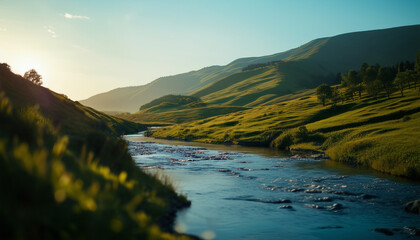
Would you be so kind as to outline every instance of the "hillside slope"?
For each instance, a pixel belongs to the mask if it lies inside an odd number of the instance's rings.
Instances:
[[[140,125],[105,115],[89,108],[85,107],[47,89],[36,85],[11,72],[6,64],[0,64],[0,192],[1,196],[0,213],[1,233],[2,239],[184,239],[188,237],[167,233],[172,232],[173,216],[178,209],[191,205],[184,196],[178,195],[168,181],[163,182],[156,176],[147,174],[136,165],[129,152],[125,140],[115,137],[125,131],[139,131]]]
[[[315,40],[297,49],[293,50],[290,56],[279,62],[236,73],[216,81],[193,93],[192,96],[201,97],[203,101],[209,104],[220,104],[228,106],[243,106],[250,107],[278,102],[281,96],[305,89],[311,89],[322,83],[333,84],[339,83],[339,79],[335,78],[336,74],[340,72],[346,72],[352,69],[358,69],[362,63],[386,65],[392,65],[400,61],[414,61],[416,52],[420,49],[420,25],[380,30],[351,33]]]
[[[63,95],[55,93],[46,88],[33,84],[20,76],[13,73],[3,65],[0,69],[0,92],[2,92],[12,101],[14,106],[19,108],[26,107],[37,106],[40,112],[50,119],[55,126],[59,128],[62,133],[72,135],[76,133],[79,134],[84,132],[86,133],[92,130],[102,131],[107,134],[113,136],[118,136],[124,133],[134,133],[146,128],[144,126],[115,117],[104,114],[89,107],[84,106],[77,102],[74,102]]]
[[[79,101],[83,104],[99,110],[108,111],[119,111],[136,112],[139,108],[141,106],[159,97],[170,94],[188,94],[201,88],[208,84],[233,73],[241,71],[242,68],[251,64],[272,61],[280,60],[290,56],[291,51],[287,51],[287,52],[261,57],[244,58],[236,60],[225,66],[213,66],[204,68],[199,70],[181,74],[159,78],[145,85],[121,88],[118,88],[104,93],[98,94],[87,99]]]
[[[206,104],[199,98],[191,96],[179,95],[166,95],[156,99],[140,107],[140,111],[150,113],[154,112],[155,113],[172,111],[202,107],[206,107]]]
[[[357,69],[364,62],[371,64],[391,65],[395,64],[395,60],[414,60],[415,54],[420,48],[420,25],[415,25],[381,30],[377,30],[344,34],[333,37],[316,39],[295,49],[267,56],[238,59],[225,66],[213,66],[190,72],[161,78],[142,86],[130,87],[115,89],[109,92],[96,95],[88,99],[81,101],[81,103],[99,110],[115,111],[113,110],[135,112],[142,105],[156,98],[169,94],[188,94],[199,90],[218,80],[239,72],[248,65],[273,61],[306,61],[311,63],[315,73],[309,72],[308,76],[316,75],[320,70],[324,73],[336,74],[338,72],[345,72],[351,69]],[[287,83],[293,82],[295,78],[290,78]],[[301,85],[301,89],[307,87]],[[264,100],[256,102],[264,102]]]
[[[221,79],[198,91],[192,94],[192,96],[200,97],[205,102],[209,104],[218,104],[226,106],[239,106],[252,107],[280,101],[280,97],[288,94],[292,94],[304,89],[310,89],[315,87],[322,83],[326,83],[331,84],[336,82],[335,75],[328,71],[320,65],[309,61],[292,61],[286,62],[280,61],[266,66],[243,72],[237,73]]]
[[[131,121],[149,125],[168,125],[176,123],[183,123],[206,118],[240,111],[248,109],[244,107],[226,106],[217,106],[213,105],[215,106],[211,106],[196,108],[188,108],[179,110],[175,110],[163,112],[156,112],[140,111],[136,113],[132,114],[122,115],[121,118]]]
[[[403,98],[397,91],[388,99],[385,94],[376,99],[363,95],[361,101],[347,101],[334,107],[324,107],[318,101],[315,95],[300,98],[272,105],[255,107],[248,110],[162,128],[153,133],[153,137],[217,143],[234,143],[244,145],[271,146],[281,148],[299,149],[300,148],[311,149],[325,152],[334,160],[369,166],[379,171],[416,178],[420,178],[420,141],[418,137],[420,133],[420,99],[418,89],[407,90]]]

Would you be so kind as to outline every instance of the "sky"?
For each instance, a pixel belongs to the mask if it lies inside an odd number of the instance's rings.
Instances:
[[[173,75],[215,65],[225,65],[234,60],[243,57],[270,55],[297,47],[316,38],[325,37],[351,32],[420,24],[420,0],[294,0],[146,0],[108,0],[0,0],[0,62],[8,63],[14,72],[22,75],[28,70],[33,68],[43,76],[44,86],[56,92],[65,94],[74,100],[83,100],[93,95],[121,87],[143,85],[163,76]]]

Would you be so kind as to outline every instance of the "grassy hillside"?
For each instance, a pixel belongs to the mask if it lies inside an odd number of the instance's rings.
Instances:
[[[156,112],[154,113],[173,111],[185,109],[197,108],[202,107],[206,107],[206,105],[200,98],[192,96],[176,95],[166,95],[156,99],[148,103],[141,106],[139,111],[151,113]]]
[[[407,60],[414,61],[416,52],[420,49],[420,25],[382,30],[352,33],[315,40],[292,51],[291,55],[282,61],[234,74],[216,81],[193,93],[192,96],[200,97],[207,103],[211,104],[215,103],[230,106],[245,106],[249,107],[262,105],[279,101],[279,97],[304,89],[311,89],[322,83],[339,83],[334,76],[339,72],[346,72],[352,69],[358,69],[363,62],[388,65],[396,64],[396,61],[403,61]]]
[[[139,125],[105,115],[75,103],[64,97],[39,86],[33,84],[10,72],[2,63],[0,71],[0,196],[0,235],[5,239],[183,239],[187,237],[164,233],[171,230],[171,223],[176,210],[190,205],[185,197],[176,194],[173,187],[167,182],[160,181],[158,177],[147,174],[138,168],[128,152],[126,142],[113,136],[125,131],[138,131]]]
[[[319,63],[329,70],[336,72],[346,72],[351,69],[357,70],[363,62],[373,65],[377,63],[381,65],[386,65],[390,66],[397,63],[395,61],[407,60],[411,61],[415,61],[415,53],[420,50],[420,25],[409,26],[393,28],[382,30],[348,33],[325,39],[325,43],[315,52],[310,55],[310,59]],[[297,60],[294,57],[286,60]]]
[[[134,114],[127,115],[123,115],[120,117],[130,121],[151,125],[165,125],[177,123],[190,122],[190,121],[202,119],[214,116],[226,114],[240,111],[248,109],[244,107],[234,107],[212,106],[207,107],[196,108],[177,110],[171,111],[158,113],[154,112],[150,112],[140,111]]]
[[[60,129],[61,133],[73,135],[75,134],[86,133],[92,130],[96,130],[104,132],[109,135],[117,136],[123,133],[135,133],[145,128],[142,125],[104,114],[89,107],[84,106],[77,102],[73,102],[64,95],[58,94],[43,87],[38,86],[9,71],[6,67],[0,68],[0,91],[4,93],[12,101],[14,106],[20,108],[30,106],[36,106],[43,115],[52,121],[53,124]]]
[[[287,52],[261,57],[244,58],[236,60],[225,66],[216,66],[206,67],[199,70],[193,71],[172,76],[162,77],[157,79],[146,85],[121,88],[115,89],[105,93],[98,94],[87,99],[80,101],[83,104],[99,110],[110,111],[119,111],[136,112],[138,107],[164,95],[173,94],[188,94],[201,88],[212,82],[236,72],[239,72],[244,67],[250,64],[268,61],[280,60],[290,56],[290,51],[285,51]]]
[[[361,100],[345,102],[334,107],[328,106],[324,107],[318,101],[315,95],[308,96],[273,105],[256,107],[243,111],[163,128],[153,133],[153,137],[164,138],[170,138],[217,143],[233,143],[247,145],[271,146],[281,148],[300,149],[298,148],[310,149],[325,152],[334,160],[369,166],[379,171],[416,178],[420,178],[420,138],[420,97],[417,89],[411,89],[406,92],[404,97],[397,93],[392,94],[389,100],[384,94],[376,99],[363,95]]]
[[[390,65],[395,64],[395,61],[406,60],[414,61],[415,54],[420,48],[420,25],[410,26],[379,30],[343,34],[338,36],[318,39],[312,41],[297,48],[284,52],[267,56],[259,57],[243,58],[236,60],[225,66],[214,66],[191,72],[160,78],[144,86],[131,87],[116,89],[109,92],[96,95],[80,102],[99,110],[136,112],[141,105],[164,95],[171,94],[187,94],[195,92],[206,101],[204,97],[209,90],[204,89],[210,86],[212,94],[214,91],[212,83],[221,79],[224,83],[222,85],[234,87],[225,83],[232,81],[237,85],[239,80],[226,79],[230,74],[238,73],[247,65],[282,60],[288,62],[293,61],[308,62],[313,65],[307,70],[306,77],[318,76],[318,72],[334,74],[338,72],[346,72],[351,69],[356,69],[364,62],[371,64]],[[263,85],[264,90],[268,89],[270,85],[281,92],[273,90],[263,95],[259,94],[246,97],[255,99],[244,101],[248,103],[253,102],[260,104],[288,93],[288,90],[305,89],[307,85],[297,85],[291,86],[285,85],[279,86],[272,80]],[[288,74],[287,84],[295,82],[303,83],[298,79],[294,79],[294,74],[299,78],[303,75],[299,73]],[[242,103],[243,97],[235,95],[225,100]],[[220,103],[220,97],[214,96],[209,97]],[[252,86],[245,82],[240,87]],[[279,69],[281,75],[285,69]],[[276,82],[285,80],[280,78]],[[265,78],[261,75],[260,79]],[[235,100],[236,96],[240,99]]]
[[[323,82],[333,83],[335,79],[335,75],[327,71],[321,65],[307,61],[295,61],[285,62],[281,61],[267,66],[234,74],[219,80],[200,90],[191,95],[201,97],[207,104],[219,104],[229,106],[243,106],[250,107],[262,105],[268,102],[272,102],[282,96],[296,92],[303,89],[311,89]]]

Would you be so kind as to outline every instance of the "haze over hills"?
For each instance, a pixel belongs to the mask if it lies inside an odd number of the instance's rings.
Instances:
[[[346,72],[351,69],[358,69],[364,61],[370,64],[391,65],[402,60],[414,61],[416,52],[420,49],[420,25],[409,26],[378,30],[342,34],[337,36],[317,39],[292,50],[267,56],[238,59],[225,66],[213,66],[190,72],[161,78],[142,86],[119,88],[106,93],[102,93],[80,102],[83,104],[101,110],[112,111],[116,110],[134,112],[138,110],[140,106],[154,99],[167,94],[191,94],[202,98],[203,102],[233,106],[245,106],[249,107],[267,104],[278,101],[279,97],[304,89],[312,88],[321,82],[334,81],[333,77],[339,72]],[[252,64],[263,63],[283,60],[264,68],[259,68],[249,71],[242,72],[242,68]]]

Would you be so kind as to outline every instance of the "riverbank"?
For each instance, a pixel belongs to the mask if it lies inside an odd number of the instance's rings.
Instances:
[[[418,147],[420,143],[420,97],[417,89],[411,89],[406,91],[404,98],[396,92],[388,98],[384,96],[380,96],[376,99],[363,95],[361,100],[344,102],[334,107],[330,106],[324,107],[318,103],[316,96],[311,96],[271,105],[202,120],[160,128],[151,135],[158,138],[174,139],[222,144],[234,144],[269,147],[284,149],[307,149],[324,153],[333,160],[354,165],[366,166],[384,173],[416,179],[420,179],[420,151]]]

